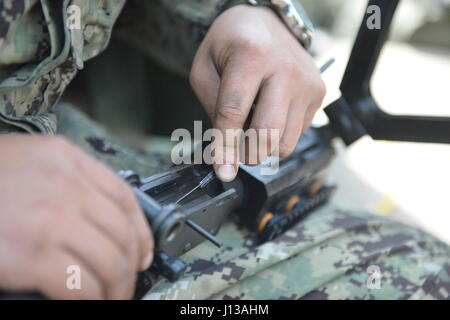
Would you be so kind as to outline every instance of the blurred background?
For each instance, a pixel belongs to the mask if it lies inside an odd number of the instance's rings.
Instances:
[[[450,244],[450,145],[408,143],[377,141],[365,137],[346,150],[342,144],[337,143],[339,155],[331,171],[330,180],[339,186],[338,191],[333,200],[337,205],[359,209],[363,208],[381,215],[391,216],[408,223],[418,225],[444,240]],[[450,0],[402,0],[397,10],[389,42],[384,49],[371,86],[375,98],[384,111],[396,114],[412,114],[450,116]],[[326,106],[339,97],[339,86],[351,48],[364,13],[367,2],[363,0],[337,0],[323,1],[303,0],[306,9],[318,28],[319,37],[315,49],[319,54],[318,61],[324,61],[331,56],[336,58],[336,62],[324,75],[324,79],[327,84],[328,92],[323,105]],[[327,119],[322,112],[316,116],[315,123],[323,123]]]

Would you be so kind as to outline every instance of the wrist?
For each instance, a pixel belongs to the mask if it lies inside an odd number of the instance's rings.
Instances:
[[[255,7],[255,5],[251,5],[250,1],[248,0],[229,0],[224,6],[221,11],[221,13],[222,13],[227,10],[237,6],[244,6],[251,7]],[[272,8],[270,4],[270,0],[265,0],[267,1],[257,2],[254,3],[259,5],[260,6],[267,7],[275,13],[277,12]]]
[[[297,39],[307,51],[311,46],[312,37],[314,32],[314,27],[299,0],[276,0],[278,1],[270,0],[230,0],[224,7],[224,11],[236,6],[247,4],[250,7],[263,7],[268,8],[278,16],[285,26]]]
[[[248,0],[231,0],[227,1],[223,8],[222,7],[221,13],[222,13],[227,10],[240,5],[249,5]]]

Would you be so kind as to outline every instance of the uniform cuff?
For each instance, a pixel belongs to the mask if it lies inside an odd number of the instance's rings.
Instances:
[[[230,0],[229,2],[228,0],[222,9],[220,13],[222,13],[227,10],[233,7],[238,5],[249,4],[248,1],[249,0]]]

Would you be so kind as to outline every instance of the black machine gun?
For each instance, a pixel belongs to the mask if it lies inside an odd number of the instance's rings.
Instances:
[[[234,211],[242,224],[258,233],[259,242],[264,242],[272,239],[298,222],[300,218],[327,200],[335,188],[323,185],[323,179],[334,154],[330,141],[329,130],[322,128],[313,128],[305,132],[292,155],[280,161],[276,174],[262,175],[261,167],[269,164],[265,163],[255,167],[241,165],[237,178],[233,182],[223,183],[216,178],[211,166],[200,164],[176,166],[166,172],[141,180],[135,173],[129,171],[118,173],[132,185],[137,198],[150,224],[154,234],[156,251],[153,265],[149,270],[140,275],[137,287],[137,298],[143,295],[161,274],[170,281],[176,281],[184,272],[187,266],[178,258],[207,239],[217,246],[221,245],[220,240],[215,237],[223,222],[230,212]]]
[[[154,233],[156,246],[154,261],[150,269],[139,275],[135,298],[141,298],[161,275],[171,281],[177,280],[184,272],[187,266],[179,257],[206,240],[220,247],[220,240],[215,237],[229,213],[234,212],[241,223],[256,233],[260,242],[271,240],[300,221],[306,215],[325,202],[331,195],[335,187],[325,185],[326,172],[335,155],[332,143],[333,138],[340,138],[348,146],[366,134],[376,139],[421,142],[450,143],[450,118],[440,117],[400,116],[387,114],[379,108],[370,91],[370,81],[381,51],[387,39],[389,31],[399,0],[370,0],[368,6],[377,5],[381,12],[381,28],[369,30],[365,22],[370,15],[367,13],[360,28],[340,87],[341,97],[324,109],[330,121],[326,126],[308,129],[302,136],[293,154],[279,162],[279,170],[273,175],[262,175],[260,170],[265,164],[255,167],[241,166],[236,180],[230,183],[223,183],[216,179],[211,167],[206,165],[181,165],[154,176],[142,178],[132,172],[126,171],[119,173],[132,187]]]
[[[175,212],[183,215],[186,227],[165,225],[175,233],[167,232],[167,239],[156,239],[158,254],[151,269],[173,281],[182,275],[186,267],[179,257],[184,253],[204,241],[209,240],[218,245],[220,241],[214,237],[229,212],[235,212],[240,222],[258,235],[258,239],[262,242],[270,240],[300,221],[304,216],[325,202],[331,195],[335,187],[324,185],[327,169],[333,160],[334,154],[332,139],[339,137],[348,146],[367,134],[377,140],[443,143],[450,143],[450,118],[442,117],[391,115],[381,110],[370,92],[370,82],[381,51],[388,37],[389,31],[399,0],[369,0],[368,7],[375,5],[381,9],[381,29],[367,29],[366,21],[370,15],[367,10],[359,30],[340,88],[342,96],[326,108],[325,112],[329,119],[329,124],[319,128],[310,128],[302,136],[293,154],[280,161],[278,173],[271,175],[261,175],[260,170],[265,164],[256,167],[240,166],[238,177],[231,183],[222,183],[212,177],[212,169],[204,165],[189,165],[176,167],[169,171],[140,181],[135,175],[127,173],[135,178],[127,179],[138,191],[138,197],[147,216],[162,215],[155,212],[151,213],[147,212],[145,202],[150,199],[164,207],[176,204]],[[152,284],[151,277],[144,273],[138,282],[137,297],[143,296]],[[150,217],[150,224],[155,228]],[[158,209],[164,215],[164,210]]]

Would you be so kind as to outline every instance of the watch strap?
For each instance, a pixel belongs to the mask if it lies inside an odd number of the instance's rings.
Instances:
[[[226,3],[222,9],[222,12],[235,6],[245,4],[255,6],[265,6],[270,8],[281,18],[279,11],[273,3],[273,0],[231,0]],[[304,39],[300,39],[299,36],[294,34],[300,43],[304,48],[308,50],[310,46],[310,39],[308,42]],[[302,14],[306,16],[306,12],[304,12],[303,8],[300,6],[301,11],[303,11],[299,14]],[[290,32],[294,33],[291,29]],[[298,10],[300,8],[295,8]]]
[[[272,7],[272,4],[271,0],[231,0],[227,2],[222,11],[222,12],[235,6],[244,4],[251,5],[265,6]]]

